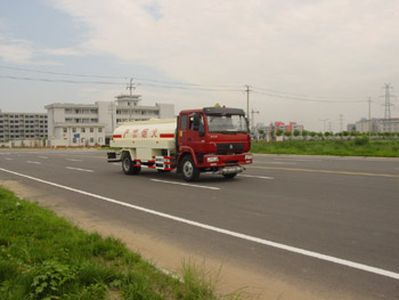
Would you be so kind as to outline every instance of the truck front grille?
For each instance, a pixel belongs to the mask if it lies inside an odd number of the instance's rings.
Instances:
[[[217,146],[217,154],[228,154],[232,153],[236,154],[239,153],[243,153],[244,147],[245,146],[241,143],[219,143],[215,146]]]

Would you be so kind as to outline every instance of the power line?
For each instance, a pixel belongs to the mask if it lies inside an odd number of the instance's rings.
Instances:
[[[0,78],[17,80],[34,81],[48,82],[55,83],[60,83],[81,84],[86,84],[107,85],[122,85],[122,83],[113,82],[107,81],[81,81],[66,79],[58,79],[40,78],[26,77],[22,77],[6,75],[0,75]]]
[[[120,76],[100,75],[90,74],[70,73],[50,71],[46,71],[28,68],[16,67],[6,66],[0,65],[0,68],[5,69],[28,72],[36,73],[53,75],[60,76],[81,77],[86,78],[111,79],[119,79],[126,80],[131,76]],[[221,85],[206,85],[195,83],[182,82],[172,81],[167,81],[157,80],[145,78],[135,77],[136,81],[140,81],[152,83],[168,84],[182,86],[200,87],[223,88],[237,88],[237,86],[221,84]]]
[[[232,85],[204,85],[196,83],[189,83],[165,81],[142,78],[135,77],[136,82],[140,83],[141,86],[165,89],[192,90],[215,92],[238,92],[242,91],[239,87]],[[333,100],[329,97],[321,96],[317,97],[285,92],[261,87],[253,87],[250,91],[248,84],[245,91],[247,94],[247,114],[249,119],[249,93],[252,92],[286,100],[292,100],[305,102],[324,103],[360,103],[365,102],[364,100]],[[30,72],[60,76],[65,76],[85,78],[112,79],[127,80],[128,77],[103,75],[70,73],[47,71],[28,68],[6,66],[0,65],[0,68],[19,71]],[[91,84],[114,85],[122,85],[122,83],[111,81],[100,80],[88,81],[79,81],[71,79],[63,79],[35,78],[26,76],[0,75],[0,78],[5,78],[17,80],[42,81],[45,82],[57,82],[79,84]],[[345,98],[352,99],[355,99],[347,97]],[[340,97],[341,99],[346,97]]]
[[[287,95],[295,97],[306,98],[328,99],[331,99],[331,96],[320,96],[314,95],[310,96],[305,94],[295,93],[283,91],[276,90],[274,89],[259,87],[254,87],[254,89],[274,94],[278,94]],[[348,96],[335,96],[335,98],[358,99],[356,98],[358,97]]]
[[[19,76],[4,75],[0,75],[0,78],[18,80],[31,81],[35,81],[55,83],[59,83],[82,84],[89,84],[112,85],[116,85],[120,86],[126,84],[121,82],[107,81],[86,81],[66,79],[61,79],[39,78]],[[140,86],[144,86],[160,88],[174,89],[187,90],[210,91],[217,92],[240,92],[243,90],[237,89],[228,89],[210,88],[192,87],[188,87],[168,85],[155,84],[149,83],[145,83]]]
[[[285,95],[281,95],[273,93],[261,92],[256,90],[252,90],[254,93],[259,94],[265,95],[273,97],[280,98],[288,100],[292,100],[304,102],[326,103],[363,103],[367,101],[363,100],[351,100],[347,101],[343,100],[331,100],[325,99],[327,100],[313,98],[301,97]]]

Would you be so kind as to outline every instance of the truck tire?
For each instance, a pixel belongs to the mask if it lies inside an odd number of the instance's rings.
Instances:
[[[182,159],[181,164],[181,170],[183,177],[184,180],[188,182],[193,181],[195,181],[199,179],[200,173],[199,169],[196,167],[194,162],[191,156],[189,155],[187,155]]]
[[[236,177],[237,173],[233,173],[229,174],[223,174],[224,178],[228,179],[232,179],[232,178]]]
[[[136,175],[140,173],[141,167],[134,167],[131,159],[130,154],[125,152],[122,156],[122,168],[123,172],[127,175]]]

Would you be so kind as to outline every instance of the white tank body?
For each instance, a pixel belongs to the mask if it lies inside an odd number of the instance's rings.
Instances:
[[[110,146],[112,147],[129,149],[134,157],[134,159],[147,160],[153,159],[153,157],[161,155],[166,150],[172,153],[175,151],[175,143],[176,119],[153,119],[153,120],[124,123],[115,129]]]

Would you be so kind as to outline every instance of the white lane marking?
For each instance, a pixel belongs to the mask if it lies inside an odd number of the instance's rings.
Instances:
[[[83,161],[79,159],[75,159],[67,158],[65,159],[72,162],[81,162]]]
[[[359,176],[380,177],[397,178],[399,178],[399,174],[392,174],[376,173],[362,172],[340,171],[329,170],[319,169],[311,169],[295,168],[273,167],[250,166],[249,166],[247,168],[249,169],[254,168],[258,169],[275,170],[289,171],[300,172],[319,173],[328,174],[344,175]]]
[[[44,159],[48,159],[48,157],[46,156],[38,156],[38,158]]]
[[[25,161],[30,164],[35,164],[40,165],[41,163],[42,162],[33,161],[27,160],[29,161]]]
[[[0,168],[1,171],[38,182],[63,189],[108,202],[127,207],[150,214],[154,215],[207,230],[244,240],[260,244],[279,249],[298,254],[337,264],[375,274],[399,280],[399,273],[368,265],[336,257],[283,244],[233,231],[202,223],[164,213],[154,210],[131,204],[103,196],[59,184],[34,177],[13,171],[2,168]]]
[[[245,174],[239,174],[238,176],[242,177],[253,178],[263,179],[272,180],[274,179],[274,177],[264,176],[253,175]]]
[[[84,172],[88,172],[92,173],[94,172],[93,170],[85,169],[80,168],[72,167],[67,166],[66,169],[75,170]]]
[[[155,179],[150,179],[151,181],[160,183],[169,184],[185,186],[200,188],[214,190],[219,190],[221,189],[217,187],[207,186],[192,184],[185,183],[181,182],[171,181]]]
[[[6,157],[3,159],[10,161],[14,159],[7,157]]]

